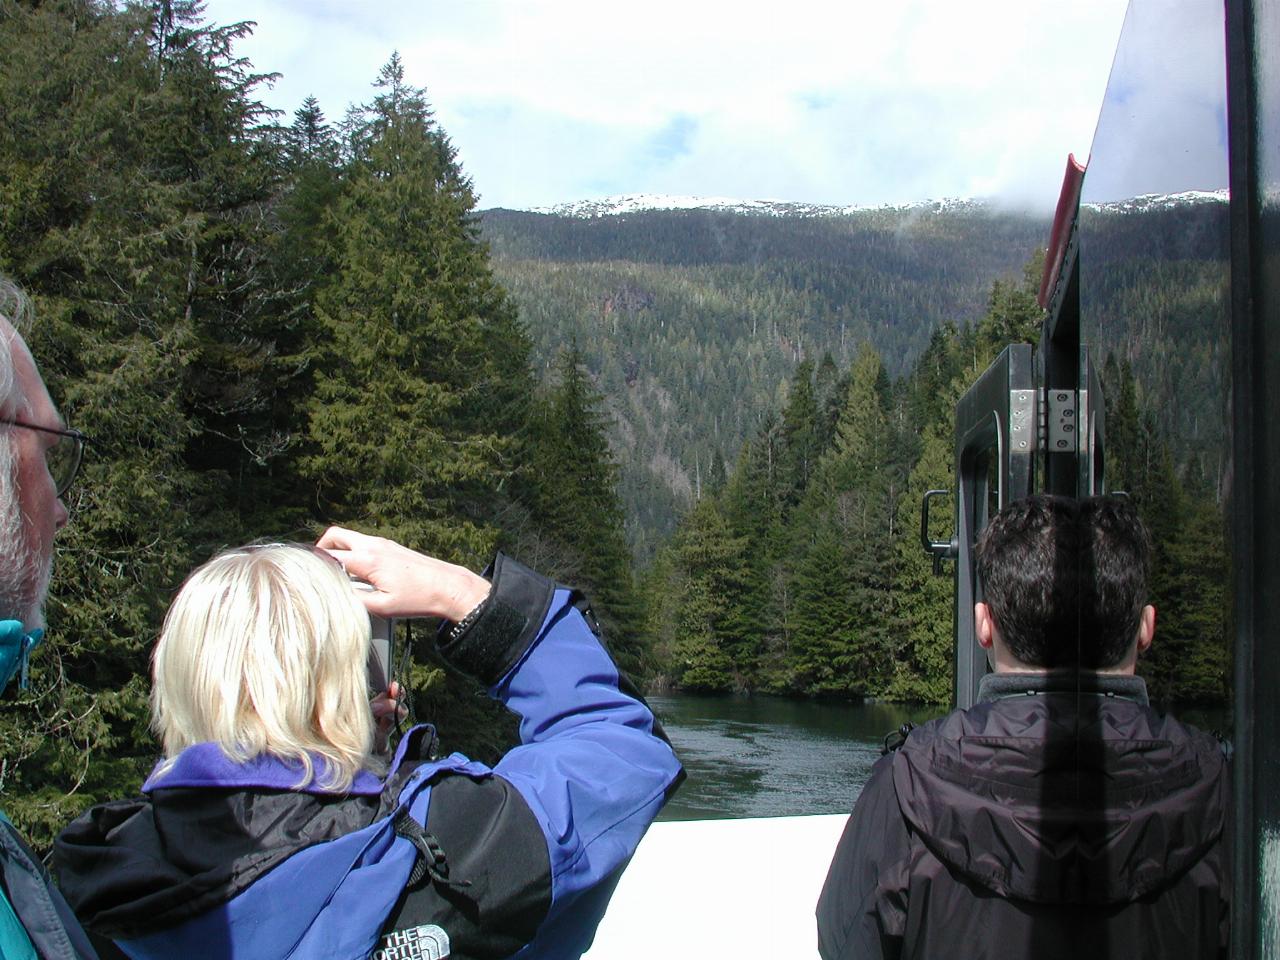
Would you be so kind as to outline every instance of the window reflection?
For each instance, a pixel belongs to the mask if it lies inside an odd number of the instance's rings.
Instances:
[[[1230,678],[1230,598],[1226,508],[1229,501],[1229,230],[1223,6],[1216,0],[1137,0],[1130,4],[1092,146],[1080,217],[1080,302],[1082,337],[1102,372],[1106,399],[1107,489],[1126,491],[1138,504],[1154,540],[1152,599],[1159,613],[1156,643],[1140,668],[1155,701],[1210,728],[1226,730]]]

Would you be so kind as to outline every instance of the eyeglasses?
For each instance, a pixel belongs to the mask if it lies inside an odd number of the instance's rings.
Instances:
[[[79,431],[44,427],[12,420],[0,420],[0,425],[14,426],[58,436],[57,442],[45,448],[44,453],[47,467],[55,485],[57,497],[61,498],[71,486],[77,474],[82,459],[84,445],[90,439]]]

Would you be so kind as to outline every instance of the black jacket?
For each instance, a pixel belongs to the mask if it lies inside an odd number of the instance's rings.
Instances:
[[[1224,752],[1216,739],[1151,710],[1141,679],[1089,677],[1084,689],[1047,677],[993,675],[985,680],[980,704],[915,728],[900,749],[878,761],[839,842],[817,909],[820,952],[826,960],[885,957],[935,958],[1168,958],[1225,956],[1229,925],[1229,776]]]

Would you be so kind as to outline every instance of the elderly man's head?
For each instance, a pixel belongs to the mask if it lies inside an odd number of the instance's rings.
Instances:
[[[62,440],[57,433],[44,432],[64,427],[20,331],[29,313],[22,294],[6,281],[0,280],[0,619],[20,619],[29,629],[43,624],[42,610],[51,570],[54,533],[67,522],[67,512],[58,494],[45,457]]]

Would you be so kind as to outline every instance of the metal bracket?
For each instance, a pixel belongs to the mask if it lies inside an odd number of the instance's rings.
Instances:
[[[1009,431],[1010,454],[1028,454],[1036,449],[1038,433],[1035,414],[1036,410],[1037,391],[1032,389],[1010,390]]]
[[[1074,390],[1056,388],[1045,390],[1045,437],[1047,453],[1064,453],[1073,454],[1078,450],[1079,442],[1078,434],[1080,419],[1078,415],[1077,395]]]

